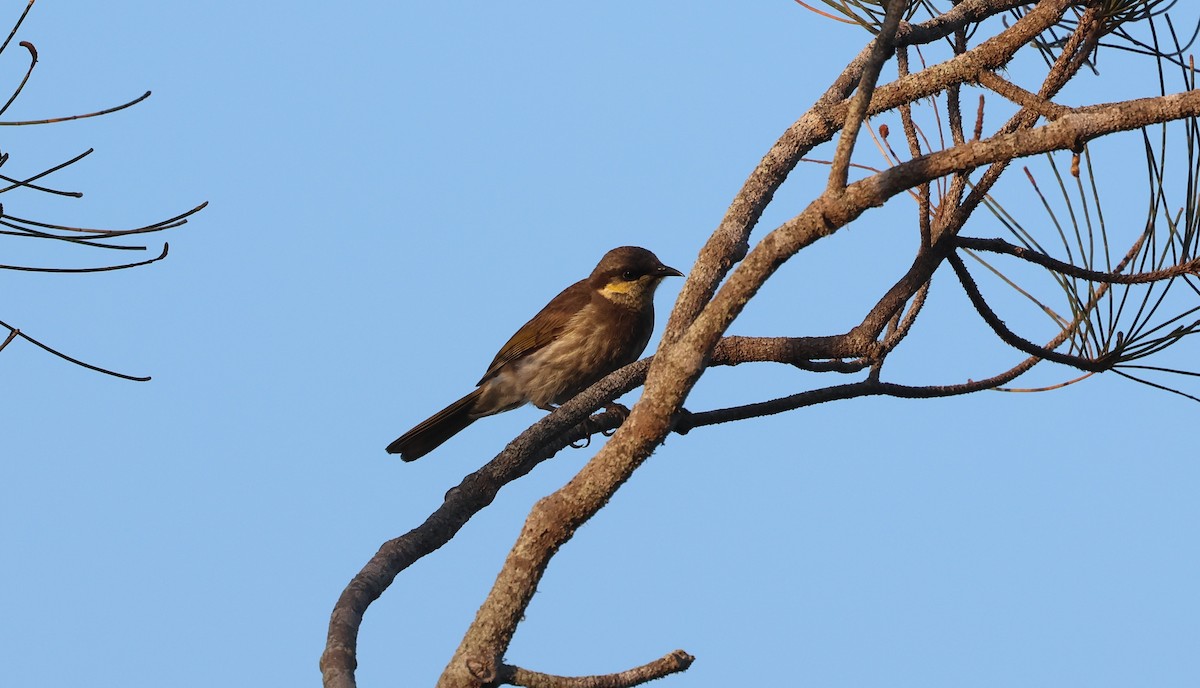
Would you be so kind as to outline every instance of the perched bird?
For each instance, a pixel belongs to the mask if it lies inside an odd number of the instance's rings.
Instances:
[[[480,418],[531,403],[544,410],[552,410],[613,371],[636,360],[645,349],[653,328],[653,294],[663,278],[683,273],[662,263],[652,252],[640,247],[625,246],[613,249],[602,258],[589,277],[566,288],[512,336],[495,357],[476,389],[399,437],[386,450],[409,462],[425,455]]]

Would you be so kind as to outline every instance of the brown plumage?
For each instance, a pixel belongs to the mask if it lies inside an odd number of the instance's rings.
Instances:
[[[546,411],[568,400],[609,373],[637,359],[645,349],[653,327],[653,292],[666,276],[683,276],[679,271],[664,265],[647,249],[626,246],[613,249],[604,256],[589,277],[563,290],[511,337],[494,358],[476,389],[399,437],[387,447],[388,453],[399,454],[405,462],[424,456],[481,417],[509,410],[530,402]]]

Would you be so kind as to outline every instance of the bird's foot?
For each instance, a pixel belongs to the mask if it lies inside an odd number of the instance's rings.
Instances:
[[[620,404],[612,403],[604,406],[604,413],[616,418],[616,424],[611,428],[598,430],[602,435],[610,438],[627,418],[631,410]]]

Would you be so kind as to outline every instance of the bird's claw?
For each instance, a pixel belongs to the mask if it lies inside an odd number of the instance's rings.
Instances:
[[[569,443],[569,447],[577,449],[585,448],[590,445],[592,435],[598,433],[605,437],[611,437],[628,416],[630,410],[619,404],[609,404],[604,407],[605,413],[619,415],[620,419],[616,427],[606,429],[603,424],[590,418],[585,419],[580,425],[583,429],[583,437]]]

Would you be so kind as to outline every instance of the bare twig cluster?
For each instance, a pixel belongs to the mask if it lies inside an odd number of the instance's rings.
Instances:
[[[120,242],[124,238],[154,233],[179,227],[187,223],[190,217],[205,207],[205,202],[174,217],[137,227],[124,229],[90,228],[43,222],[10,214],[4,204],[0,204],[0,237],[11,240],[34,239],[54,244],[114,251],[147,251],[147,246]],[[0,173],[0,194],[22,189],[69,198],[81,198],[83,193],[53,188],[37,182],[81,161],[94,151],[89,149],[65,161],[28,175],[9,176]],[[0,263],[0,270],[51,273],[92,273],[140,267],[165,259],[169,246],[165,241],[155,256],[146,259],[109,262],[89,267],[62,267],[51,265],[37,266]],[[151,378],[125,374],[90,364],[66,354],[7,323],[0,321],[0,327],[9,332],[0,345],[0,350],[19,338],[67,361],[95,371],[129,380],[144,381]],[[0,127],[9,127],[50,124],[96,117],[116,112],[137,104],[150,96],[148,91],[140,96],[122,104],[88,113],[31,120],[15,121],[0,120]],[[0,117],[4,116],[26,86],[38,62],[38,53],[33,43],[22,41],[17,44],[27,51],[28,64],[23,77],[0,108]],[[29,1],[0,47],[0,58],[4,55],[34,4],[34,0]],[[9,163],[9,153],[0,151],[0,169]]]
[[[322,666],[326,687],[354,686],[355,650],[362,615],[403,569],[446,542],[505,485],[566,446],[581,428],[617,431],[567,485],[535,504],[494,585],[439,680],[439,686],[530,685],[634,685],[600,677],[550,678],[506,664],[504,656],[550,559],[672,432],[782,412],[831,401],[873,395],[913,398],[943,397],[1001,388],[1045,360],[1092,374],[1118,369],[1172,345],[1200,329],[1195,191],[1192,185],[1200,95],[1186,70],[1183,90],[1146,98],[1069,107],[1054,101],[1065,85],[1091,65],[1103,40],[1133,45],[1132,23],[1164,21],[1163,2],[963,0],[944,12],[925,0],[824,0],[832,10],[870,29],[874,38],[762,158],[701,250],[676,303],[657,354],[611,375],[518,436],[500,454],[448,493],[442,506],[416,529],[385,544],[342,593],[333,612]],[[1061,251],[1010,221],[1013,238],[976,238],[962,233],[980,207],[1008,218],[993,196],[998,181],[1016,159],[1061,152],[1072,157],[1071,174],[1077,180],[1088,163],[1087,142],[1121,132],[1145,132],[1170,123],[1186,128],[1189,166],[1186,217],[1170,214],[1160,183],[1144,231],[1127,247],[1111,249],[1097,206],[1077,218],[1074,238],[1061,231]],[[866,211],[904,193],[916,199],[918,247],[900,278],[845,333],[808,337],[727,337],[726,329],[772,274],[796,253],[844,228]],[[1009,368],[953,384],[907,385],[884,380],[884,362],[900,347],[921,315],[932,276],[945,265],[989,328],[1021,357]],[[769,361],[817,373],[858,374],[860,379],[739,406],[689,413],[682,404],[707,367]],[[1069,304],[1064,314],[1044,306],[1054,325],[1053,335],[1037,341],[1009,327],[969,268],[967,259],[983,264],[984,254],[1050,276]],[[817,146],[838,138],[826,188],[801,211],[751,244],[750,233],[788,174]],[[902,157],[890,148],[885,128],[878,135],[891,165],[851,182],[849,169],[871,169],[852,161],[861,131],[870,131],[869,120],[887,112],[900,118],[908,153]],[[1040,83],[1020,85],[1000,72],[1020,50],[1036,50],[1049,57]],[[963,96],[968,88],[995,96],[1015,108],[1011,117],[987,133],[982,95],[972,117]],[[938,101],[950,137],[934,147],[913,114],[914,106]],[[1137,43],[1160,66],[1183,66],[1184,41]],[[606,411],[580,426],[598,408],[644,382],[644,394],[628,415]],[[948,58],[916,70],[911,52],[949,45]],[[878,84],[885,64],[895,59],[897,78]],[[1187,305],[1173,306],[1165,295],[1182,291]],[[1163,168],[1152,155],[1150,165],[1161,181]],[[633,670],[612,676],[658,677]],[[689,662],[661,660],[681,671]],[[1018,293],[1029,293],[1001,273]]]

